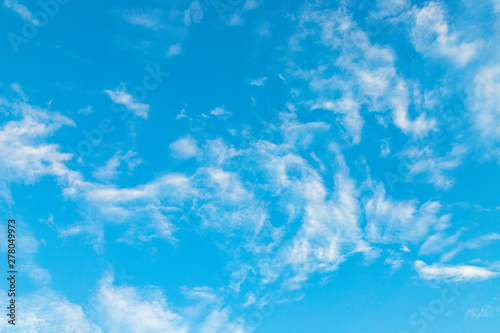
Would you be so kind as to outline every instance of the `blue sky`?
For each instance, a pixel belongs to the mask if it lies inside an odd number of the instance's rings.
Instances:
[[[415,1],[406,0],[281,2],[256,0],[138,1],[4,0],[0,8],[0,202],[5,222],[13,216],[18,222],[18,322],[15,328],[0,320],[1,332],[398,332],[498,332],[500,316],[500,231],[499,224],[500,150],[500,4],[499,0]],[[8,285],[2,278],[0,300],[6,305]],[[1,230],[2,253],[6,254],[6,227]]]

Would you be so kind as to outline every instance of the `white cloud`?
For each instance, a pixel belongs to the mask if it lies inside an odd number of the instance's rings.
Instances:
[[[139,9],[135,8],[136,9],[131,9],[125,10],[121,13],[122,17],[129,23],[135,25],[153,29],[157,29],[160,27],[163,15],[163,11],[158,9],[148,10]]]
[[[317,103],[321,104],[330,101],[332,91],[337,91],[355,102],[359,106],[366,105],[368,111],[380,114],[377,118],[392,116],[393,123],[404,133],[417,138],[423,138],[436,127],[436,119],[428,118],[425,112],[421,112],[412,120],[409,114],[409,107],[413,101],[410,95],[407,83],[398,73],[396,69],[396,54],[390,47],[383,47],[378,44],[372,44],[367,33],[360,29],[349,15],[341,10],[335,11],[329,10],[319,11],[307,6],[301,15],[298,32],[290,40],[290,46],[292,50],[297,52],[308,46],[312,39],[316,46],[318,38],[325,48],[325,52],[339,52],[338,56],[331,58],[325,58],[321,53],[313,52],[322,56],[315,61],[322,63],[315,69],[309,70],[293,69],[295,76],[307,80],[311,89],[320,96]],[[355,133],[359,128],[362,119],[349,111],[346,125],[350,126],[349,131]],[[355,142],[358,137],[354,134]],[[391,114],[384,114],[389,110]]]
[[[432,1],[427,3],[421,8],[415,7],[413,12],[414,20],[411,36],[416,50],[428,56],[448,58],[458,66],[466,66],[478,53],[482,41],[466,42],[458,33],[453,32],[446,19],[445,12],[439,3]]]
[[[238,156],[242,156],[242,151],[236,150],[234,146],[230,146],[221,139],[217,139],[215,140],[211,140],[207,142],[207,156],[209,160],[214,162],[214,165],[220,165],[228,161],[233,158]]]
[[[250,84],[250,85],[259,86],[263,86],[265,81],[266,81],[267,77],[262,77],[251,81]]]
[[[243,333],[247,332],[240,320],[234,319],[230,307],[224,306],[222,298],[215,294],[210,288],[200,287],[183,290],[189,305],[186,307],[177,307],[170,303],[158,288],[152,287],[139,289],[131,286],[120,286],[115,284],[113,275],[108,275],[102,280],[93,305],[93,310],[96,316],[96,320],[104,331],[111,332],[138,333],[156,332],[185,333],[189,332],[210,333],[226,332]]]
[[[323,122],[317,122],[301,123],[295,119],[298,117],[295,113],[281,113],[280,116],[282,123],[280,127],[283,139],[285,143],[290,145],[302,147],[308,147],[315,139],[318,136],[322,133],[327,132],[330,128],[332,126]]]
[[[461,252],[465,250],[476,250],[487,246],[496,241],[500,241],[500,234],[496,233],[491,233],[473,238],[466,241],[456,241],[451,244],[456,245],[441,257],[441,262],[449,261]]]
[[[439,216],[441,205],[439,202],[431,201],[424,203],[419,207],[415,200],[405,201],[397,201],[387,196],[384,188],[381,184],[377,184],[373,190],[373,197],[370,198],[365,205],[365,210],[367,223],[366,230],[368,239],[373,242],[378,243],[395,243],[416,242],[424,240],[430,232],[443,230],[449,226],[450,215],[445,215]]]
[[[217,107],[214,109],[210,111],[210,115],[211,114],[215,116],[222,117],[222,118],[231,115],[231,112],[230,112],[223,106],[219,107]]]
[[[300,221],[300,226],[297,231],[288,230],[291,238],[279,246],[277,254],[270,254],[269,258],[261,259],[258,264],[260,274],[266,283],[282,279],[287,288],[293,289],[300,288],[310,275],[317,273],[326,273],[337,269],[350,253],[362,252],[369,257],[374,250],[362,239],[362,232],[359,225],[360,209],[358,199],[359,194],[353,181],[349,176],[342,155],[337,155],[338,170],[334,177],[335,183],[335,188],[332,192],[327,189],[321,176],[303,159],[295,154],[280,152],[283,148],[262,143],[257,151],[251,154],[259,160],[261,165],[267,169],[270,186],[269,190],[280,196],[279,205],[290,221]],[[286,230],[280,230],[274,239],[277,244],[281,244],[280,235]]]
[[[500,13],[500,0],[490,0],[493,2],[494,8],[497,13]]]
[[[446,280],[456,282],[465,282],[489,279],[497,277],[500,274],[483,267],[463,265],[456,265],[458,266],[439,264],[439,263],[428,265],[421,261],[415,261],[415,268],[419,275],[419,277],[425,280]]]
[[[222,197],[226,200],[238,202],[250,199],[251,197],[250,193],[244,189],[243,185],[236,174],[224,171],[224,170],[214,168],[210,168],[206,170],[212,182],[217,185],[218,191]]]
[[[3,5],[7,8],[11,9],[18,14],[24,19],[32,23],[33,25],[38,26],[40,23],[35,19],[34,19],[33,15],[25,5],[19,4],[17,0],[4,0]]]
[[[395,271],[401,269],[403,263],[405,263],[405,259],[403,258],[403,254],[411,251],[405,246],[404,246],[399,250],[386,250],[389,254],[387,258],[385,259],[384,263],[390,265],[392,270]]]
[[[472,92],[470,96],[472,116],[473,116],[473,128],[476,130],[479,137],[479,144],[485,148],[484,156],[496,158],[500,161],[500,114],[499,110],[500,100],[500,64],[480,68],[474,79],[472,86]]]
[[[389,98],[393,108],[393,114],[394,124],[400,128],[404,133],[412,133],[415,137],[420,138],[425,137],[428,133],[436,128],[437,123],[435,119],[427,119],[425,112],[413,120],[410,119],[408,109],[409,111],[410,99],[407,85],[403,80],[399,80],[394,88],[397,94]]]
[[[70,302],[64,296],[58,295],[56,291],[47,289],[43,289],[34,294],[18,299],[18,305],[22,312],[22,319],[17,319],[16,323],[16,327],[19,331],[27,333],[42,333],[63,332],[86,333],[99,333],[103,331],[88,319],[81,306]],[[0,325],[0,329],[4,328],[7,330],[8,325],[4,319]]]
[[[113,91],[111,90],[103,90],[111,99],[114,103],[119,104],[125,106],[128,110],[133,112],[137,116],[146,119],[148,118],[148,113],[150,109],[149,105],[138,102],[135,98],[126,91],[125,87],[120,88],[122,89],[117,89]]]
[[[242,26],[244,22],[243,23],[243,18],[241,13],[238,10],[230,15],[229,19],[227,22],[228,25],[233,26]]]
[[[63,126],[76,126],[72,120],[58,113],[45,110],[28,104],[24,102],[9,102],[0,99],[0,106],[6,107],[11,113],[21,119],[6,122],[0,129],[0,165],[2,165],[2,173],[0,180],[8,182],[15,181],[21,181],[27,183],[33,183],[40,177],[49,175],[68,179],[78,177],[75,173],[70,171],[64,164],[71,159],[71,154],[61,153],[59,145],[42,142]]]
[[[460,166],[468,150],[464,145],[457,145],[449,152],[443,156],[435,156],[436,154],[430,147],[420,148],[413,146],[406,149],[402,153],[407,163],[408,173],[409,176],[414,176],[422,174],[426,176],[426,181],[439,188],[448,189],[452,187],[454,183],[454,180],[448,173]]]
[[[87,107],[79,109],[78,112],[78,114],[81,114],[88,115],[92,113],[93,113],[93,109],[92,106],[87,106]]]
[[[114,285],[114,276],[107,276],[101,281],[101,285],[96,296],[94,306],[97,321],[104,330],[110,332],[136,333],[141,332],[157,332],[188,333],[188,326],[180,315],[173,311],[163,295],[160,291],[156,289],[139,291],[132,287]]]
[[[485,306],[472,308],[468,309],[467,313],[466,314],[466,318],[480,319],[481,318],[490,318],[494,316],[495,315],[495,311],[494,310],[491,306],[487,305]]]
[[[243,6],[243,9],[247,10],[251,10],[256,9],[260,6],[261,2],[260,0],[246,0]]]
[[[167,56],[172,56],[176,55],[180,53],[182,49],[181,44],[175,44],[170,46],[167,52]]]
[[[378,10],[375,16],[375,18],[379,20],[388,17],[396,16],[409,8],[411,4],[410,0],[376,0],[377,8]]]
[[[35,259],[39,251],[39,241],[30,233],[24,230],[23,235],[18,237],[19,246],[24,249],[24,260],[18,264],[20,270],[28,272],[28,276],[35,282],[41,284],[46,284],[52,279],[51,275],[48,270],[39,266]]]
[[[19,98],[22,98],[20,99],[25,102],[29,99],[27,97],[18,83],[13,83],[8,87],[18,94]],[[52,100],[47,104],[50,105],[52,101]]]
[[[191,186],[188,178],[179,174],[169,174],[159,177],[146,184],[128,188],[119,188],[114,185],[106,185],[87,182],[83,182],[64,189],[64,194],[87,205],[87,221],[68,226],[67,230],[61,232],[66,236],[70,236],[82,233],[86,233],[94,237],[93,241],[96,249],[101,249],[105,224],[126,224],[128,229],[119,240],[130,244],[140,242],[149,242],[156,238],[161,238],[171,242],[176,242],[174,235],[177,228],[173,222],[178,220],[173,217],[179,217],[180,211],[179,206],[188,199],[193,197],[195,193]]]
[[[170,148],[174,157],[177,159],[183,160],[192,158],[197,157],[202,153],[201,149],[197,145],[197,141],[190,136],[186,137],[178,140],[170,144]]]
[[[167,175],[159,177],[153,181],[144,185],[137,186],[133,188],[125,188],[121,189],[113,186],[98,185],[90,183],[83,184],[81,189],[85,190],[84,194],[89,200],[97,202],[122,203],[128,202],[130,203],[137,200],[141,200],[154,199],[160,196],[160,194],[170,190],[172,196],[180,196],[183,190],[188,190],[189,186],[189,180],[185,176],[178,174],[167,174]]]
[[[271,32],[271,24],[267,21],[265,21],[260,24],[258,33],[260,37],[264,37],[267,38],[271,37],[272,33]]]
[[[92,173],[93,177],[102,180],[110,180],[117,177],[118,173],[118,171],[117,170],[121,163],[119,154],[115,154],[114,156],[107,161],[105,165],[99,168]]]
[[[498,233],[492,233],[490,234],[484,235],[470,240],[464,243],[464,247],[468,249],[475,249],[480,248],[486,246],[495,241],[500,241],[500,234]]]
[[[121,166],[122,162],[126,163],[130,172],[138,165],[142,163],[141,159],[136,157],[137,153],[130,151],[123,155],[122,156],[119,150],[115,155],[108,160],[105,165],[98,168],[92,173],[93,177],[102,180],[111,180],[117,177],[121,173],[117,170]]]
[[[325,272],[336,270],[341,262],[345,260],[345,256],[348,252],[356,250],[358,244],[361,240],[361,230],[359,226],[359,216],[360,212],[356,189],[352,180],[342,175],[336,175],[336,190],[330,200],[325,197],[326,192],[322,184],[313,181],[298,185],[304,186],[307,203],[305,209],[304,222],[300,230],[293,240],[293,244],[285,252],[287,257],[286,262],[290,264],[297,274],[290,282],[292,288],[304,281],[307,275],[317,270]]]
[[[426,255],[436,253],[441,253],[444,249],[453,245],[457,243],[462,233],[458,232],[455,235],[448,237],[443,233],[438,233],[429,237],[422,245],[419,250],[419,255]]]
[[[181,333],[195,332],[204,333],[232,332],[237,333],[243,333],[247,332],[241,319],[236,318],[229,307],[224,305],[223,299],[208,288],[194,288],[184,291],[188,305],[181,307],[169,303],[161,290],[153,286],[141,288],[116,284],[112,274],[108,273],[100,282],[98,289],[85,307],[72,303],[65,297],[52,290],[45,288],[39,290],[35,293],[18,299],[18,305],[23,314],[22,320],[18,319],[16,325],[18,330],[28,333],[41,333],[64,332],[87,333],[113,332],[134,333],[154,333],[158,332]],[[6,330],[9,325],[5,320],[0,323],[0,330]]]
[[[121,157],[122,161],[126,163],[129,171],[132,171],[135,167],[139,165],[143,162],[141,158],[137,157],[138,153],[130,150]]]
[[[247,332],[240,323],[232,322],[230,320],[230,311],[226,307],[221,309],[214,309],[206,318],[200,325],[199,329],[197,331],[201,333],[215,333],[224,332],[239,333],[243,333]]]
[[[356,145],[360,143],[361,139],[361,134],[364,121],[360,114],[360,105],[356,101],[349,97],[345,97],[340,100],[334,102],[328,101],[314,104],[311,109],[322,109],[329,110],[333,111],[338,114],[344,115],[342,118],[342,123],[349,135],[352,139],[352,143]]]
[[[211,141],[207,153],[201,150],[206,144],[189,136],[173,142],[170,146],[173,156],[179,159],[195,158],[204,165],[191,176],[172,174],[159,176],[144,184],[125,187],[84,182],[79,174],[73,173],[64,165],[70,156],[60,153],[59,147],[42,142],[63,125],[73,125],[69,119],[51,112],[38,113],[29,111],[20,120],[7,123],[0,132],[1,160],[6,175],[15,174],[15,180],[35,180],[44,175],[80,180],[63,183],[66,194],[74,196],[90,212],[88,218],[104,223],[128,223],[129,229],[121,240],[130,241],[148,241],[156,236],[171,240],[179,226],[175,223],[183,213],[179,207],[184,204],[194,216],[202,220],[202,226],[224,232],[226,236],[218,245],[228,239],[252,255],[247,268],[262,285],[275,281],[291,289],[300,288],[311,275],[333,271],[352,254],[361,252],[372,258],[379,254],[368,241],[383,243],[425,242],[420,249],[420,254],[438,253],[451,246],[458,237],[445,237],[443,230],[449,225],[449,216],[442,213],[440,202],[430,201],[421,205],[415,200],[399,201],[387,196],[383,187],[376,188],[372,196],[362,198],[355,180],[350,177],[345,161],[338,151],[315,155],[303,152],[319,137],[325,142],[339,138],[327,135],[331,125],[320,121],[301,123],[294,114],[283,114],[279,127],[283,144],[275,145],[265,141],[251,142],[248,148],[239,151],[220,140]],[[312,72],[311,89],[320,93],[312,109],[322,108],[336,112],[354,144],[360,143],[364,121],[360,113],[362,107],[381,114],[387,109],[392,110],[394,124],[404,132],[420,138],[432,130],[436,122],[421,113],[411,120],[408,111],[411,101],[407,86],[394,69],[395,58],[391,50],[369,43],[363,36],[354,47],[344,49],[333,72],[340,68],[353,78],[347,90],[337,90],[338,76],[320,68]],[[242,325],[231,321],[230,309],[218,304],[207,311],[208,315],[195,324],[189,324],[183,311],[168,303],[165,296],[156,289],[144,296],[142,289],[115,285],[111,278],[102,282],[97,298],[102,310],[101,324],[104,329],[127,332],[156,331],[186,332],[195,326],[199,332],[243,332]],[[449,180],[443,173],[456,167],[460,163],[461,152],[454,151],[442,158],[418,149],[405,152],[417,161],[410,170],[413,175],[426,174],[434,183],[447,185]],[[460,281],[489,277],[496,272],[473,266],[427,265],[417,260],[415,266],[422,278]],[[119,174],[119,168],[125,161],[132,170],[136,160],[130,152],[123,156],[116,154],[93,174],[101,180],[111,180]],[[124,89],[106,92],[112,100],[132,110],[139,116],[147,118],[149,106],[138,102]],[[344,36],[343,31],[355,31],[344,16],[334,32],[328,29],[330,21],[326,21],[322,37],[333,45]],[[70,305],[68,310],[83,329],[90,324],[81,315],[78,306]],[[385,260],[396,270],[404,262],[401,256],[393,255]],[[86,228],[78,225],[67,228],[66,234],[77,234]],[[209,112],[215,116],[231,114],[221,106]],[[308,161],[310,155],[323,167],[320,173]],[[280,217],[270,221],[268,209],[276,209]],[[245,181],[247,172],[255,172],[250,182]],[[14,162],[5,160],[20,151]],[[263,85],[263,78],[250,84]],[[29,165],[14,165],[18,159]],[[193,23],[193,14],[189,12],[189,24]],[[364,215],[368,226],[363,230]],[[243,272],[237,279],[246,280]],[[206,296],[214,301],[216,296]],[[52,330],[62,330],[57,325]]]
[[[282,132],[283,144],[277,145],[261,140],[240,151],[226,144],[220,139],[206,142],[206,152],[201,151],[198,141],[190,136],[181,139],[171,144],[172,152],[181,158],[199,157],[202,166],[191,176],[168,174],[160,176],[144,184],[124,188],[114,185],[105,185],[84,181],[80,174],[72,172],[64,165],[65,159],[61,159],[58,171],[40,173],[67,180],[62,182],[65,194],[82,202],[87,208],[89,220],[99,220],[98,229],[106,223],[126,223],[129,228],[120,240],[127,242],[146,242],[159,237],[173,241],[177,222],[184,213],[180,207],[187,207],[197,220],[201,219],[201,226],[222,232],[229,242],[236,239],[238,246],[244,247],[250,257],[247,270],[257,275],[261,283],[277,282],[291,289],[300,288],[311,275],[332,272],[353,253],[363,253],[367,259],[372,259],[381,253],[370,243],[399,243],[423,241],[430,234],[442,232],[448,225],[450,217],[440,213],[441,203],[432,201],[419,205],[415,200],[399,201],[387,197],[382,186],[376,187],[371,197],[364,198],[367,227],[363,230],[360,224],[364,220],[360,192],[350,175],[346,162],[339,149],[332,145],[328,155],[333,155],[328,172],[318,171],[308,161],[310,154],[303,158],[301,149],[310,145],[314,138],[329,130],[330,125],[322,122],[300,123],[294,113],[282,113],[277,126]],[[36,120],[22,126],[15,122],[14,131],[34,131],[28,142],[33,145],[52,134],[63,124],[72,124],[67,118],[47,111],[38,112],[21,103],[20,111]],[[115,155],[98,173],[102,179],[113,178],[122,162],[126,162],[131,169],[137,162],[133,151],[123,155]],[[226,311],[221,308],[207,319],[206,327],[218,328],[227,318]],[[272,204],[284,217],[284,221],[270,222],[268,208]],[[66,231],[67,235],[90,231],[90,227],[83,225],[72,225]],[[353,101],[345,99],[346,105],[335,105],[343,114],[349,112]],[[246,182],[241,175],[245,172],[255,172],[255,182]],[[395,257],[386,261],[397,268],[402,263],[401,258]],[[237,279],[247,279],[242,273]],[[110,287],[111,292],[117,292],[116,287]],[[58,152],[58,147],[53,147],[54,152]]]
[[[202,219],[202,226],[212,228],[216,230],[230,234],[235,230],[247,230],[240,235],[244,238],[259,234],[268,219],[268,215],[265,208],[253,194],[251,191],[246,188],[238,173],[224,170],[220,168],[210,167],[205,168],[200,168],[195,176],[195,182],[199,184],[200,201],[196,207],[197,213]]]
[[[261,0],[243,0],[239,1],[231,2],[227,3],[219,2],[214,2],[215,8],[219,16],[224,23],[230,26],[242,26],[247,12],[259,8],[262,2]]]

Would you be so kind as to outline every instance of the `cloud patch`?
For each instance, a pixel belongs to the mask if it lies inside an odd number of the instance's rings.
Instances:
[[[128,93],[124,86],[121,87],[114,90],[103,90],[110,98],[114,103],[125,106],[128,110],[133,112],[137,116],[148,120],[148,114],[150,110],[150,106],[137,101],[132,95]]]
[[[426,280],[431,280],[461,282],[465,282],[490,279],[498,277],[500,273],[496,272],[484,267],[464,265],[455,265],[457,266],[435,263],[437,264],[428,265],[422,261],[415,261],[414,265],[420,278]]]

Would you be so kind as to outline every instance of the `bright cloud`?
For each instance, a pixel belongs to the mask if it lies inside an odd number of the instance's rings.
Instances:
[[[148,113],[150,109],[150,106],[137,101],[133,96],[126,91],[125,87],[114,90],[115,91],[109,90],[103,90],[110,98],[114,103],[125,106],[128,110],[133,112],[136,116],[141,117],[148,120]]]
[[[415,21],[412,32],[412,41],[415,46],[416,50],[430,56],[437,56],[444,57],[449,59],[459,66],[465,66],[477,55],[481,42],[479,41],[472,41],[466,42],[458,33],[453,31],[447,21],[444,10],[439,3],[431,1],[421,8],[414,8],[414,17]]]
[[[41,23],[36,19],[35,19],[32,12],[25,6],[21,4],[19,4],[17,0],[4,0],[3,5],[7,8],[8,8],[12,10],[19,15],[24,19],[32,23],[33,25],[37,26]]]
[[[191,137],[189,136],[178,140],[170,144],[170,148],[175,158],[180,159],[187,159],[197,157],[201,152],[200,148],[197,146],[197,142]]]
[[[422,279],[429,280],[448,280],[458,282],[465,282],[469,281],[489,279],[497,277],[500,273],[492,271],[487,268],[475,266],[463,265],[451,266],[453,265],[436,264],[428,265],[421,261],[415,261],[415,268]]]
[[[162,18],[164,14],[162,10],[157,9],[148,11],[146,11],[139,9],[130,9],[128,10],[124,10],[122,13],[123,18],[129,23],[135,25],[142,26],[147,28],[158,29],[161,23]]]

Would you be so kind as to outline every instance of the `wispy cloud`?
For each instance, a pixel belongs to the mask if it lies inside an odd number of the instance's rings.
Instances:
[[[267,77],[263,77],[250,81],[250,85],[259,86],[263,86],[265,81],[266,81]]]
[[[484,151],[483,155],[489,158],[495,158],[500,162],[500,118],[498,110],[498,106],[500,103],[500,64],[496,60],[494,65],[490,65],[480,68],[471,83],[471,92],[470,96],[472,116],[474,121],[473,126],[477,133],[479,138],[478,142]]]
[[[383,19],[383,18],[396,16],[409,8],[411,4],[410,0],[376,0],[377,7],[377,11],[375,13],[375,18],[378,19]]]
[[[93,109],[92,106],[88,106],[84,108],[78,110],[78,114],[81,114],[88,115],[92,113],[93,113]]]
[[[25,6],[21,4],[19,4],[17,0],[4,0],[3,5],[7,8],[11,9],[18,14],[24,19],[30,22],[34,25],[37,26],[39,25],[39,21],[33,18],[33,15],[31,11]]]
[[[105,165],[96,169],[93,173],[93,177],[102,180],[108,181],[113,179],[117,177],[120,173],[118,169],[124,161],[128,166],[128,170],[130,171],[134,169],[138,165],[142,163],[141,159],[136,157],[137,153],[132,151],[128,151],[127,153],[122,155],[118,152],[112,157],[107,161]]]
[[[221,117],[223,118],[231,115],[231,112],[227,110],[226,110],[225,106],[220,106],[210,111],[210,114],[214,116]]]
[[[67,331],[83,333],[120,332],[126,333],[147,332],[166,332],[177,333],[200,332],[225,332],[244,333],[248,332],[243,321],[235,316],[231,308],[224,304],[224,299],[208,287],[183,288],[183,302],[188,304],[184,306],[173,304],[167,300],[162,290],[154,286],[139,288],[128,285],[119,284],[112,273],[107,272],[98,284],[98,288],[90,297],[85,307],[71,302],[65,297],[50,289],[39,290],[35,293],[19,299],[19,303],[25,310],[27,317],[15,326],[26,332],[42,332]],[[0,330],[8,325],[4,322],[0,324]],[[47,306],[52,310],[47,312]]]
[[[447,20],[445,11],[439,3],[432,1],[427,3],[422,8],[415,8],[413,13],[414,17],[414,24],[411,37],[417,51],[421,52],[429,56],[439,56],[449,59],[459,66],[467,65],[478,53],[482,41],[466,41],[457,32],[453,32]]]
[[[466,314],[466,318],[471,318],[475,319],[488,318],[495,317],[493,316],[497,313],[496,312],[500,311],[500,308],[497,308],[495,312],[495,310],[492,306],[488,305],[480,307],[476,307],[468,309]]]
[[[134,332],[145,331],[160,331],[176,333],[188,333],[188,327],[181,316],[170,309],[162,293],[158,290],[142,291],[148,294],[148,297],[144,297],[142,293],[135,288],[127,286],[116,286],[114,283],[114,276],[108,274],[101,282],[93,307],[98,315],[98,320],[106,331]]]
[[[50,112],[23,102],[6,103],[2,105],[7,108],[13,113],[17,115],[20,119],[7,122],[0,128],[0,162],[3,168],[1,180],[14,181],[20,180],[30,184],[43,176],[68,176],[72,173],[66,168],[65,163],[71,159],[71,155],[60,152],[60,145],[46,143],[42,140],[52,135],[63,126],[76,126],[72,120],[56,112]]]
[[[25,332],[46,332],[57,331],[61,332],[66,331],[85,333],[99,333],[103,332],[100,327],[94,324],[85,314],[82,307],[78,304],[72,303],[64,296],[60,295],[56,290],[45,289],[19,299],[19,304],[23,307],[25,315],[25,319],[16,323],[16,327]]]
[[[181,51],[182,49],[181,44],[174,44],[169,47],[167,52],[167,56],[171,56],[178,55]]]
[[[246,0],[243,6],[243,9],[247,10],[251,10],[256,9],[261,5],[261,0]]]
[[[403,133],[418,138],[424,137],[436,128],[437,122],[423,111],[412,118],[409,112],[412,100],[408,83],[396,70],[396,58],[394,50],[389,47],[372,43],[367,33],[358,27],[350,15],[340,10],[316,10],[312,7],[307,7],[301,15],[297,33],[290,40],[289,47],[298,54],[311,39],[319,40],[327,52],[339,52],[342,56],[336,57],[334,61],[319,54],[317,61],[321,63],[317,68],[310,70],[295,69],[294,76],[306,80],[314,93],[318,95],[317,102],[322,103],[329,101],[333,102],[331,96],[332,89],[337,90],[348,96],[358,105],[362,105],[369,101],[369,111],[382,114],[390,110],[380,121],[387,117],[392,117],[392,121]],[[359,126],[361,119],[349,112],[353,117],[345,117],[345,124],[350,126],[352,130]]]
[[[136,8],[137,9],[128,9],[121,12],[122,17],[129,23],[135,25],[144,27],[152,29],[160,29],[164,13],[162,10],[158,9],[145,10]]]
[[[119,104],[125,106],[129,110],[133,112],[136,116],[141,117],[148,120],[148,113],[150,109],[149,105],[138,102],[134,97],[127,92],[124,86],[121,87],[114,90],[103,90],[111,99],[114,103]]]
[[[312,110],[320,109],[329,110],[334,112],[343,116],[341,121],[352,139],[353,144],[359,144],[361,140],[362,128],[364,124],[364,121],[360,114],[360,105],[356,101],[351,98],[346,96],[342,99],[337,101],[325,101],[317,102],[312,106]]]
[[[419,277],[425,280],[445,280],[457,282],[464,282],[482,280],[498,277],[500,273],[496,272],[484,267],[464,265],[455,265],[457,266],[435,263],[437,264],[428,265],[421,261],[415,261],[415,268],[419,275]]]
[[[197,142],[191,137],[189,136],[178,140],[170,144],[170,148],[174,157],[178,159],[187,159],[199,156],[201,152],[197,145]]]
[[[439,188],[448,189],[452,187],[454,183],[454,179],[448,174],[453,170],[460,166],[464,159],[468,150],[464,145],[456,145],[450,152],[443,156],[435,156],[437,155],[429,146],[422,149],[415,147],[409,147],[401,154],[406,157],[408,162],[408,171],[410,178],[421,174],[425,174],[428,182]]]
[[[382,184],[377,184],[373,189],[373,196],[369,199],[365,205],[367,224],[366,229],[367,233],[367,237],[370,241],[378,243],[393,243],[416,242],[424,240],[431,232],[446,229],[449,223],[451,216],[446,214],[442,215],[439,213],[442,207],[441,203],[434,201],[429,201],[419,206],[416,200],[395,200],[386,196],[385,189]]]

